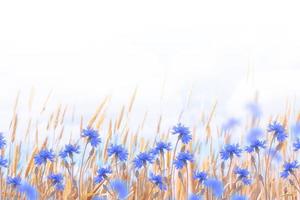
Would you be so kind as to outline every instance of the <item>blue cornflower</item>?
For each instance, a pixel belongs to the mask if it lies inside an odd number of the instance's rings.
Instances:
[[[39,166],[40,165],[45,164],[47,161],[48,160],[52,162],[54,161],[55,155],[56,154],[54,154],[52,149],[48,150],[49,149],[42,149],[39,153],[34,156],[34,160],[35,164]]]
[[[292,125],[291,129],[293,134],[296,136],[300,136],[300,121],[297,122],[293,125]]]
[[[96,176],[94,181],[95,183],[99,183],[103,181],[103,180],[107,178],[108,175],[112,173],[112,171],[110,167],[101,167],[103,168],[99,168],[97,171],[97,176]]]
[[[0,167],[5,167],[6,168],[8,164],[8,160],[6,159],[2,156],[0,156]]]
[[[275,136],[278,142],[282,142],[287,138],[287,134],[285,132],[285,128],[279,123],[275,121],[276,122],[274,122],[270,124],[269,125],[267,131],[270,132],[274,132],[274,136]]]
[[[105,197],[101,197],[95,196],[91,199],[94,200],[107,200],[107,198]]]
[[[182,169],[185,165],[186,167],[187,161],[193,162],[193,156],[190,152],[186,151],[188,152],[179,152],[174,162],[174,164],[177,170],[178,169]]]
[[[13,187],[17,187],[21,186],[21,178],[18,176],[14,177],[7,177],[7,184],[13,186]]]
[[[240,124],[240,121],[238,119],[234,118],[231,118],[227,120],[222,126],[222,130],[227,131],[231,130],[232,129]]]
[[[249,174],[250,174],[248,170],[247,169],[239,168],[241,167],[237,167],[234,169],[234,173],[238,176],[238,179],[242,181],[245,185],[250,185],[251,183],[251,179],[249,178]]]
[[[224,160],[228,160],[230,157],[230,159],[233,158],[234,155],[238,157],[240,157],[242,152],[242,150],[239,146],[239,144],[227,144],[220,152],[221,158]]]
[[[31,185],[24,181],[23,182],[19,176],[15,176],[17,177],[7,177],[7,179],[6,183],[11,186],[23,195],[24,194],[26,198],[26,199],[31,200],[37,200],[38,198],[38,193],[36,189]]]
[[[252,143],[252,142],[257,140],[261,137],[262,137],[264,133],[263,129],[262,129],[258,127],[254,127],[250,129],[246,135],[246,138],[247,142]]]
[[[208,174],[205,172],[201,171],[199,172],[194,172],[193,178],[199,182],[201,185],[206,179],[207,181]]]
[[[22,181],[18,187],[18,191],[26,196],[26,199],[31,200],[38,200],[38,193],[37,189],[28,183],[24,181]]]
[[[178,134],[178,138],[182,141],[182,143],[186,144],[190,142],[192,138],[192,136],[188,127],[186,127],[180,123],[178,123],[176,127],[175,125],[172,129],[172,134]]]
[[[202,200],[202,197],[199,195],[193,193],[189,195],[188,200]]]
[[[115,156],[118,160],[122,161],[126,161],[128,158],[128,151],[121,145],[110,145],[107,150],[109,158],[111,156]]]
[[[152,152],[154,155],[158,155],[159,153],[162,154],[166,152],[167,151],[169,151],[173,148],[171,148],[171,143],[164,142],[160,141],[161,142],[157,142],[155,147],[152,151]]]
[[[257,140],[253,140],[250,144],[249,146],[246,146],[245,151],[249,153],[252,153],[254,151],[258,152],[260,148],[265,149],[266,147],[266,141]]]
[[[297,160],[290,162],[288,162],[284,163],[283,167],[284,169],[281,173],[281,177],[286,178],[291,174],[293,174],[295,169],[299,168],[300,166],[300,165],[299,165]]]
[[[295,142],[293,143],[294,151],[298,151],[300,148],[300,138],[297,138]]]
[[[224,187],[222,182],[216,179],[209,179],[205,181],[204,184],[207,187],[211,189],[214,196],[217,197],[221,197],[224,191]]]
[[[251,114],[254,118],[258,118],[262,116],[262,112],[261,108],[257,102],[251,102],[247,104],[246,107],[247,109]]]
[[[88,127],[87,129],[83,129],[82,136],[83,137],[87,137],[88,141],[91,145],[91,146],[95,148],[96,147],[101,143],[101,138],[100,138],[97,130],[92,129]]]
[[[269,148],[265,150],[265,154],[268,156],[269,154],[272,159],[273,157],[272,162],[273,160],[277,162],[283,161],[282,160],[283,158],[280,152],[275,148]]]
[[[248,198],[247,197],[243,195],[238,195],[236,194],[232,196],[230,200],[247,200]]]
[[[156,175],[152,173],[150,173],[150,175],[149,180],[154,184],[159,187],[159,189],[163,191],[167,190],[167,186],[165,184],[163,180],[163,177],[160,175]]]
[[[139,169],[147,164],[147,162],[149,163],[153,163],[154,159],[153,154],[150,152],[142,152],[138,154],[133,161],[135,168]]]
[[[64,186],[63,179],[64,179],[62,174],[61,173],[55,174],[54,175],[53,173],[49,175],[48,178],[51,182],[53,186],[54,186],[57,191],[62,191],[64,190]]]
[[[71,159],[73,156],[73,154],[78,154],[80,153],[79,149],[80,149],[79,145],[77,145],[67,144],[66,146],[65,144],[65,149],[60,152],[59,155],[62,159],[65,159],[68,155]]]
[[[1,149],[6,145],[6,141],[3,135],[3,133],[0,133],[0,149]]]
[[[117,199],[123,200],[127,198],[128,198],[128,188],[125,182],[121,180],[115,179],[117,180],[113,180],[110,182],[111,188],[117,196]]]

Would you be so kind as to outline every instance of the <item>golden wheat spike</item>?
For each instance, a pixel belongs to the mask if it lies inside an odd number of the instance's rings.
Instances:
[[[64,132],[64,126],[62,126],[62,128],[60,132],[60,136],[59,134],[58,140],[61,140]]]
[[[18,91],[15,101],[13,109],[13,115],[15,115],[17,111],[17,108],[19,103],[20,91]]]
[[[60,104],[57,109],[55,113],[54,122],[53,120],[53,125],[54,131],[56,129],[59,122],[59,119],[61,111],[61,104]]]
[[[109,144],[110,140],[112,136],[112,122],[110,121],[109,127],[107,135],[104,146],[103,153],[103,160],[106,161],[107,161],[107,151],[106,151]]]
[[[98,116],[109,99],[109,96],[105,97],[104,99],[98,107],[95,112],[92,116],[88,123],[88,127],[92,127]]]
[[[14,160],[13,158],[13,163],[11,167],[12,167],[11,171],[13,175],[16,175],[17,170],[17,166],[20,158],[20,145],[15,145],[15,148],[13,156]]]
[[[18,115],[16,114],[14,114],[12,122],[12,128],[11,126],[12,130],[11,137],[11,142],[14,143],[15,139],[17,126],[18,122]]]
[[[38,150],[38,149],[39,148],[35,147],[32,153],[28,163],[27,166],[27,167],[25,171],[25,176],[26,178],[34,167],[34,157]]]
[[[60,125],[63,125],[63,123],[65,119],[65,118],[68,108],[67,104],[64,108],[61,118],[60,123]]]
[[[125,105],[124,107],[123,105],[119,116],[116,123],[116,130],[119,130],[123,117],[125,109]]]
[[[126,127],[125,132],[125,134],[123,134],[122,138],[123,136],[122,143],[123,144],[125,145],[127,142],[127,140],[129,132],[129,128]]]
[[[82,132],[83,128],[83,116],[81,114],[80,121],[80,134]]]
[[[105,114],[105,110],[99,117],[99,119],[97,121],[95,128],[100,131],[100,128],[104,121],[106,116]]]
[[[135,101],[138,89],[138,87],[136,87],[132,96],[129,103],[128,110],[128,112],[129,114],[132,110],[133,104],[134,106],[134,101]]]
[[[50,91],[47,96],[41,109],[40,113],[43,113],[46,109],[48,102],[52,94],[52,91]]]
[[[31,117],[28,121],[26,130],[25,135],[25,139],[27,139],[31,129],[32,120]]]

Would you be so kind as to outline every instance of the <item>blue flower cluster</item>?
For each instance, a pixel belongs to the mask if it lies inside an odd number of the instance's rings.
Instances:
[[[143,152],[139,153],[134,159],[133,162],[136,169],[138,169],[142,168],[142,167],[147,165],[148,163],[151,164],[154,162],[154,157],[152,153],[150,152]]]
[[[46,162],[48,161],[53,162],[55,158],[55,155],[52,149],[48,150],[49,149],[42,149],[39,153],[35,155],[34,160],[35,164],[39,166],[40,165],[48,163]]]
[[[197,172],[199,171],[195,172],[194,171],[194,176],[193,176],[195,180],[196,180],[201,184],[205,181],[207,180],[208,176],[209,175],[205,172],[203,171]]]
[[[113,156],[118,160],[122,161],[126,161],[128,158],[128,151],[121,145],[112,145],[107,149],[108,155],[109,157]]]
[[[88,142],[91,146],[95,148],[101,143],[101,139],[97,130],[93,129],[92,129],[88,127],[87,129],[83,129],[82,136],[82,137],[87,138]]]
[[[21,178],[18,176],[14,177],[7,177],[7,184],[13,187],[17,187],[21,185]]]
[[[73,159],[73,155],[75,154],[79,154],[80,153],[79,149],[80,149],[79,145],[76,145],[69,144],[65,145],[64,151],[63,149],[59,154],[59,156],[63,159],[67,159],[65,158],[70,157],[72,159]]]
[[[229,158],[231,159],[235,156],[240,157],[242,152],[242,150],[239,146],[239,144],[228,144],[224,146],[224,147],[220,152],[221,158],[224,160],[228,160]]]
[[[300,138],[297,138],[295,142],[293,143],[294,151],[296,151],[300,150]]]
[[[178,135],[178,139],[182,141],[182,143],[186,144],[190,142],[192,140],[192,136],[190,131],[188,127],[186,127],[180,123],[178,123],[176,127],[175,125],[172,130],[172,132],[174,135]]]
[[[0,133],[0,149],[3,149],[5,147],[6,143],[6,141],[3,135],[3,133]]]
[[[164,191],[167,190],[167,187],[165,183],[164,182],[164,178],[160,175],[156,175],[152,173],[150,173],[150,175],[149,180],[158,187],[159,187],[159,189]]]
[[[273,133],[276,138],[278,142],[284,142],[287,137],[287,133],[286,135],[284,126],[279,123],[275,121],[269,125],[267,131]]]
[[[158,143],[157,141],[155,148],[151,151],[154,155],[163,154],[166,152],[170,151],[172,150],[172,146],[171,143],[163,142],[164,141],[159,141]]]
[[[245,151],[249,153],[251,153],[255,151],[256,152],[257,152],[261,149],[265,149],[266,147],[266,141],[262,141],[257,139],[255,140],[253,140],[250,144],[249,146],[246,146]]]
[[[188,161],[191,162],[193,162],[193,156],[190,152],[186,151],[188,152],[179,152],[179,153],[176,158],[174,162],[174,164],[177,169],[181,169],[185,166],[186,166]]]
[[[110,167],[110,166],[106,167],[102,167],[97,170],[97,176],[96,176],[94,181],[95,183],[99,183],[103,181],[103,180],[108,178],[108,175],[112,173],[112,171]]]
[[[293,174],[291,175],[295,175],[294,173],[296,169],[298,169],[300,166],[297,160],[294,160],[296,161],[288,162],[284,163],[283,167],[284,169],[281,173],[281,177],[286,178],[290,175]]]
[[[245,185],[250,185],[251,183],[251,179],[249,177],[250,174],[248,170],[247,169],[239,168],[241,167],[237,167],[234,169],[234,173],[238,176],[238,179],[242,181]]]
[[[53,186],[54,186],[57,191],[63,191],[64,189],[64,185],[63,181],[64,179],[62,174],[60,173],[58,173],[56,174],[53,173],[49,175],[48,178],[51,182]]]
[[[232,199],[236,200],[241,199],[247,199],[245,196],[233,193],[224,197],[223,193],[226,189],[227,176],[223,176],[219,181],[215,172],[210,174],[211,170],[195,171],[195,155],[192,155],[196,148],[193,144],[189,144],[192,140],[192,135],[190,129],[179,122],[177,125],[173,127],[171,132],[177,140],[173,150],[171,142],[163,141],[156,141],[152,148],[145,148],[136,155],[129,155],[126,145],[116,143],[110,144],[109,141],[105,143],[105,149],[99,148],[101,141],[98,131],[89,127],[83,130],[81,134],[84,139],[83,145],[85,145],[81,154],[81,142],[66,144],[57,154],[45,144],[34,156],[35,172],[37,176],[40,176],[40,182],[44,184],[47,183],[50,188],[59,195],[64,191],[68,180],[67,177],[71,177],[72,183],[72,187],[80,188],[84,179],[82,175],[88,167],[92,159],[96,159],[95,154],[101,152],[106,158],[98,162],[99,166],[88,171],[88,173],[94,173],[90,181],[94,181],[94,185],[87,186],[94,189],[102,186],[106,191],[119,199],[126,199],[129,193],[128,184],[133,182],[121,180],[125,177],[125,169],[134,171],[138,180],[140,172],[144,172],[143,176],[146,180],[147,184],[151,184],[156,191],[163,193],[171,188],[170,182],[170,178],[175,176],[173,171],[177,169],[178,176],[181,180],[182,184],[189,181],[191,168],[193,173],[192,178],[197,187],[191,191],[200,190],[195,193],[189,194],[185,199],[200,199],[204,189],[209,190],[217,198]],[[266,165],[270,163],[281,146],[288,136],[285,127],[276,121],[268,125],[267,131],[273,134],[273,140],[270,144],[267,140],[260,138],[262,135],[259,129],[253,129],[248,138],[247,145],[243,146],[237,143],[230,143],[230,140],[225,140],[227,144],[223,145],[219,153],[220,161],[217,165],[221,164],[223,172],[219,172],[223,174],[227,160],[231,160],[228,169],[228,173],[236,178],[241,187],[245,187],[255,181],[254,177],[259,173],[256,165],[254,165],[256,172],[252,174],[247,168],[251,169],[250,167],[243,164],[244,168],[238,167],[236,163],[233,162],[242,156],[243,151],[247,152],[252,162],[255,162],[255,158],[260,156],[260,151],[267,150],[267,160]],[[8,175],[6,181],[7,185],[18,191],[26,191],[28,195],[36,193],[36,190],[18,176],[12,177]],[[297,171],[300,167],[298,160],[283,163],[283,170],[280,174],[283,179],[288,179],[297,178],[299,175]],[[9,167],[9,162],[5,157],[5,153],[0,156],[0,169]],[[300,138],[296,138],[292,145],[296,155],[300,148]],[[2,133],[0,133],[0,150],[4,149],[6,145],[6,141]],[[65,170],[60,173],[53,173],[58,171],[57,160],[62,161]],[[77,158],[81,155],[81,166],[76,166]],[[80,171],[79,178],[74,172],[77,168]],[[89,156],[85,158],[85,151],[90,150]],[[275,149],[272,142],[276,142],[278,145]],[[183,181],[184,172],[187,180]],[[102,197],[95,197],[92,199],[102,199]],[[179,144],[181,148],[176,149]],[[132,168],[127,166],[133,164]],[[122,169],[122,173],[118,173]]]

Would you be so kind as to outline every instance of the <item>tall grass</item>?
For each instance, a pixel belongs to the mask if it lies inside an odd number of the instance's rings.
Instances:
[[[69,112],[74,123],[74,111],[71,107],[59,105],[54,111],[48,110],[48,97],[39,112],[46,120],[46,126],[41,126],[31,118],[27,119],[25,131],[19,132],[18,96],[14,108],[9,131],[2,134],[3,138],[0,138],[1,157],[0,164],[0,183],[1,199],[144,199],[267,199],[300,199],[300,172],[298,164],[294,161],[299,158],[296,135],[291,134],[290,127],[300,119],[300,114],[291,123],[292,116],[289,110],[280,116],[273,117],[266,123],[262,123],[259,116],[253,115],[243,124],[241,137],[237,138],[231,134],[232,129],[236,124],[232,121],[226,128],[213,124],[216,104],[208,114],[202,114],[201,121],[204,128],[200,130],[196,127],[187,127],[182,124],[170,124],[168,130],[162,130],[163,117],[159,117],[155,132],[150,133],[153,137],[144,137],[142,129],[147,121],[147,113],[143,119],[134,119],[130,117],[134,110],[135,92],[127,105],[122,107],[117,117],[113,119],[107,118],[106,111],[109,106],[110,97],[105,98],[95,110],[94,114],[87,120],[81,117],[76,130],[72,132],[65,131],[66,121],[66,116]],[[129,125],[130,120],[140,121],[139,128],[134,131]],[[34,107],[31,96],[28,105],[29,111]],[[254,135],[255,130],[263,130],[261,135]],[[49,115],[44,116],[47,110]],[[260,146],[255,142],[260,141]]]

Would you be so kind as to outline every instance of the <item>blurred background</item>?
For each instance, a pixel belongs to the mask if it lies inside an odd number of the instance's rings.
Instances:
[[[295,112],[299,111],[300,79],[300,28],[299,24],[300,14],[296,3],[275,1],[112,1],[0,1],[0,128],[7,131],[16,97],[19,92],[19,111],[28,109],[29,96],[34,94],[33,104],[40,109],[49,94],[51,105],[55,106],[59,104],[75,107],[78,115],[82,114],[84,119],[88,119],[105,96],[112,95],[108,116],[114,116],[124,104],[128,103],[133,92],[137,88],[135,111],[137,119],[149,112],[149,118],[157,121],[160,115],[164,116],[169,126],[178,120],[179,113],[184,113],[182,120],[188,123],[199,118],[202,111],[210,111],[216,102],[220,121],[230,117],[240,117],[244,113],[246,105],[257,97],[264,117],[281,113],[290,105]]]

